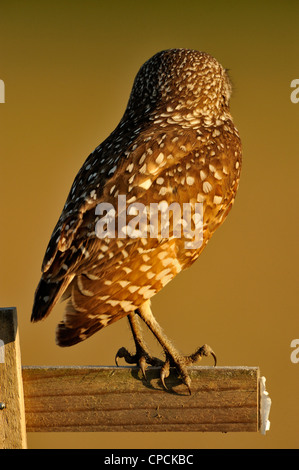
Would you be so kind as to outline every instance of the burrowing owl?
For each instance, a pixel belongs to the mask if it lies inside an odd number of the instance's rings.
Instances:
[[[136,347],[136,354],[130,354],[124,347],[119,350],[116,357],[124,357],[128,362],[140,364],[144,375],[146,363],[161,364],[161,379],[164,387],[170,364],[175,366],[190,392],[190,380],[186,366],[203,356],[215,355],[209,346],[204,345],[191,356],[181,356],[163,333],[151,312],[150,299],[180,272],[191,265],[198,257],[215,230],[225,219],[234,201],[239,182],[241,162],[241,142],[229,110],[229,104],[232,88],[226,70],[207,53],[184,49],[172,49],[157,53],[142,66],[135,79],[127,107],[121,121],[109,137],[90,154],[75,179],[60,217],[51,237],[42,266],[42,276],[36,291],[31,321],[37,321],[47,316],[60,298],[67,300],[64,320],[57,326],[56,341],[59,346],[70,346],[84,340],[102,328],[127,315],[131,327]],[[139,315],[161,344],[165,354],[165,362],[152,357],[143,341],[138,321]],[[188,218],[181,215],[175,225],[173,203],[189,211],[189,232],[183,232],[184,224],[188,225]],[[201,243],[191,245],[190,233],[195,234],[198,228],[201,235]],[[158,208],[155,223],[151,220],[152,207]],[[201,226],[195,221],[201,217],[195,209],[202,206]],[[163,209],[168,216],[167,224],[163,218]],[[177,231],[177,224],[182,228],[180,237]],[[165,235],[165,223],[169,231]]]

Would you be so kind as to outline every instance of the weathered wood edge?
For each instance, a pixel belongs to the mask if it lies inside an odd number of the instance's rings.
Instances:
[[[24,398],[21,365],[21,358],[17,314],[16,307],[0,308],[0,337],[2,347],[0,369],[0,401],[2,405],[0,412],[0,448],[8,449],[27,448],[27,442],[25,420]]]

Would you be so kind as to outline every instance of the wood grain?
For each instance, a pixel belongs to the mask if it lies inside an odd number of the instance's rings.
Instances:
[[[147,368],[147,382],[142,378],[138,368],[124,367],[52,367],[26,366],[22,369],[24,390],[27,432],[44,431],[207,431],[234,432],[246,431],[256,432],[259,428],[259,396],[258,392],[259,372],[258,367],[191,367],[189,371],[192,381],[192,396],[188,394],[185,386],[181,384],[174,370],[165,382],[170,391],[163,390],[159,377],[159,369],[153,367]]]
[[[0,374],[0,401],[3,405],[3,409],[0,409],[0,449],[9,449],[26,448],[27,444],[25,421],[23,389],[21,369],[21,362],[17,318],[17,313],[15,308],[0,308],[0,329],[1,351]]]

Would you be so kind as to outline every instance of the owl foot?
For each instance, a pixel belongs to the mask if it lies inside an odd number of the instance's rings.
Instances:
[[[212,355],[216,366],[216,358],[215,354],[210,347],[206,344],[196,350],[194,354],[188,356],[184,356],[179,353],[166,336],[152,314],[150,305],[150,301],[146,301],[136,312],[140,316],[159,342],[163,349],[166,357],[166,359],[161,368],[160,376],[163,387],[166,389],[165,379],[169,376],[170,371],[170,367],[175,367],[180,376],[182,381],[186,386],[191,395],[191,380],[187,371],[187,367],[203,357]]]
[[[146,302],[135,312],[130,313],[128,316],[129,323],[132,331],[136,349],[136,353],[132,354],[124,347],[119,349],[115,357],[115,361],[118,366],[118,358],[124,358],[128,364],[138,364],[146,381],[146,368],[148,364],[153,366],[160,367],[160,378],[164,389],[168,390],[164,380],[170,375],[170,368],[174,367],[177,371],[182,381],[187,387],[189,394],[191,394],[191,380],[187,371],[187,367],[193,364],[204,357],[212,356],[214,359],[214,365],[216,365],[216,356],[211,347],[205,344],[199,348],[192,354],[188,356],[181,355],[174,347],[165,335],[151,312],[150,303]],[[145,343],[142,337],[140,326],[138,320],[138,316],[140,316],[155,336],[161,345],[164,351],[166,359],[163,362],[161,359],[151,356]]]
[[[147,364],[154,366],[159,366],[163,365],[163,361],[155,357],[153,357],[142,347],[138,347],[135,354],[131,354],[125,347],[121,347],[118,351],[115,357],[115,362],[118,367],[118,359],[123,357],[128,364],[138,364],[142,372],[143,377],[146,381],[146,372]]]
[[[142,347],[138,347],[136,353],[132,354],[124,347],[119,349],[115,357],[116,364],[118,365],[118,358],[124,358],[128,364],[136,364],[140,367],[144,379],[146,380],[146,370],[147,364],[158,367],[161,367],[160,374],[160,378],[163,386],[167,391],[168,389],[165,383],[165,379],[170,375],[170,367],[175,367],[183,382],[187,386],[190,396],[191,394],[191,380],[187,371],[187,367],[201,359],[203,357],[207,357],[211,355],[214,359],[214,367],[217,361],[216,356],[210,347],[206,344],[201,347],[192,355],[186,356],[175,355],[175,357],[170,356],[166,353],[167,358],[164,362],[158,358],[152,356]]]
[[[147,364],[154,366],[159,366],[163,365],[163,361],[155,357],[151,356],[143,339],[137,315],[133,312],[128,314],[128,319],[132,332],[135,344],[136,352],[135,354],[131,354],[125,347],[120,348],[116,354],[115,359],[116,365],[118,365],[118,358],[124,358],[128,364],[137,364],[141,368],[142,374],[146,381],[146,370]]]
[[[217,359],[215,354],[210,346],[206,344],[205,344],[199,348],[193,354],[184,357],[185,362],[187,366],[193,364],[204,357],[207,357],[212,356],[214,360],[214,366],[218,365],[217,364]]]
[[[193,364],[204,357],[212,356],[214,359],[214,366],[216,366],[217,360],[216,356],[211,347],[205,344],[196,351],[196,352],[191,355],[187,356],[183,356],[176,354],[171,356],[167,354],[167,358],[162,367],[161,370],[160,376],[163,387],[167,390],[165,379],[169,376],[170,372],[170,367],[175,367],[181,378],[183,382],[187,387],[190,395],[191,395],[191,390],[190,386],[191,384],[191,380],[187,371],[187,367]]]

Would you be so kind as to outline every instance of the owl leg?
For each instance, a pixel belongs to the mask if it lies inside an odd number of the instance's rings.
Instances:
[[[148,301],[139,308],[137,312],[152,332],[162,346],[166,356],[166,360],[162,366],[160,375],[163,386],[167,389],[165,383],[165,379],[169,374],[171,365],[175,366],[181,377],[183,382],[187,387],[190,394],[191,394],[191,380],[187,371],[187,366],[202,358],[203,357],[212,355],[215,361],[216,366],[216,357],[213,351],[208,345],[204,345],[193,354],[189,356],[182,356],[171,343],[154,317],[151,310],[150,301]]]
[[[146,379],[146,365],[150,364],[154,366],[159,366],[163,365],[163,361],[155,357],[152,357],[149,352],[146,344],[142,336],[141,328],[138,319],[138,315],[134,312],[130,312],[127,317],[131,328],[135,344],[136,352],[135,354],[131,354],[125,347],[120,348],[117,353],[115,357],[115,361],[118,366],[118,358],[124,358],[127,363],[132,364],[137,364],[140,366],[144,379]]]

